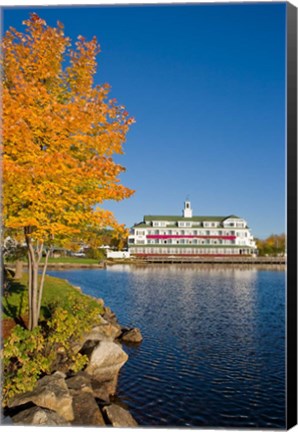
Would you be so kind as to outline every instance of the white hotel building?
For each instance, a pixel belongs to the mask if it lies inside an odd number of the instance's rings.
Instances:
[[[185,201],[182,216],[144,216],[143,222],[134,225],[131,230],[128,240],[128,249],[131,255],[140,257],[164,255],[179,256],[179,255],[188,256],[237,256],[241,255],[248,256],[256,254],[257,252],[256,244],[245,220],[235,215],[227,216],[193,216],[190,201]]]

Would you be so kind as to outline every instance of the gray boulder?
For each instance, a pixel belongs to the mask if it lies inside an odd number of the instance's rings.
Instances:
[[[101,298],[93,298],[93,300],[95,300],[98,304],[104,308],[104,300]]]
[[[93,393],[91,382],[91,377],[86,373],[81,371],[72,377],[69,378],[65,381],[71,395],[77,392],[81,392],[94,394]]]
[[[110,308],[111,307],[106,306],[104,309],[104,311],[103,318],[108,321],[113,323],[117,323],[117,318],[115,314]]]
[[[105,403],[110,403],[109,390],[110,385],[110,381],[104,382],[100,382],[95,379],[86,373],[81,371],[76,375],[66,380],[66,383],[69,389],[72,396],[78,392],[90,393],[96,398],[100,400]]]
[[[70,424],[65,419],[55,412],[47,409],[35,406],[20,412],[11,418],[14,425],[36,425],[57,426],[57,425],[64,426],[69,426]]]
[[[92,376],[92,378],[101,383],[105,383],[107,387],[108,393],[111,395],[115,394],[119,372],[121,368],[125,363],[128,359],[128,356],[119,345],[111,341],[101,341],[94,349],[92,352],[89,363],[85,371]]]
[[[85,426],[98,425],[105,425],[104,420],[101,413],[95,400],[95,395],[91,383],[91,377],[87,373],[83,372],[79,372],[79,373],[67,379],[66,383],[69,389],[73,399],[73,403],[72,403],[74,414],[74,419],[72,422],[73,425],[81,425]]]
[[[85,348],[85,344],[90,341],[105,341],[103,340],[113,341],[121,335],[121,326],[116,323],[112,323],[106,320],[100,316],[99,319],[99,323],[91,329],[91,331],[83,335],[80,341],[75,343],[72,347],[75,352],[80,352],[89,356],[90,356],[90,353],[84,352]]]
[[[106,340],[113,340],[117,338],[121,333],[121,327],[119,324],[113,323],[110,322],[101,317],[100,318],[100,324],[92,328],[92,329],[89,333],[84,336],[84,340],[101,340],[99,341]]]
[[[76,392],[73,396],[73,402],[74,420],[72,421],[72,425],[91,426],[104,426],[105,422],[94,397],[91,393],[87,392]]]
[[[134,328],[130,329],[123,328],[122,331],[121,339],[123,342],[134,343],[138,343],[142,342],[143,338],[141,333],[139,329],[138,328]]]
[[[94,397],[106,403],[110,403],[110,398],[111,390],[110,392],[111,383],[110,381],[104,382],[100,382],[93,378],[91,381],[92,389]]]
[[[103,407],[103,411],[106,416],[113,427],[134,427],[138,426],[137,422],[135,420],[129,412],[123,408],[115,404],[111,404]]]
[[[69,421],[73,420],[74,416],[72,406],[72,398],[65,382],[65,374],[60,372],[56,372],[52,375],[44,377],[37,382],[37,386],[30,392],[26,392],[16,396],[7,404],[10,408],[26,404],[26,403],[31,402],[38,406],[54,411],[66,420]]]

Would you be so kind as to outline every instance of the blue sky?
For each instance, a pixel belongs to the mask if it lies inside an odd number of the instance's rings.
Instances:
[[[59,20],[64,24],[66,34],[74,40],[80,34],[90,39],[95,34],[101,46],[96,83],[108,82],[112,87],[111,96],[116,98],[136,120],[129,133],[124,148],[125,154],[115,159],[127,169],[121,177],[122,183],[136,190],[133,197],[118,203],[107,202],[105,207],[113,211],[119,222],[130,226],[142,220],[144,214],[180,215],[186,196],[190,198],[195,215],[226,215],[235,214],[246,219],[254,235],[262,238],[285,230],[285,3],[246,4],[212,4],[152,6],[123,6],[3,8],[4,31],[11,25],[19,29],[24,28],[21,23],[34,10],[52,26]]]

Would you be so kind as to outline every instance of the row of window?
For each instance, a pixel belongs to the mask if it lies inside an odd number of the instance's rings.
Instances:
[[[247,237],[249,232],[245,231],[237,231],[231,230],[233,231],[221,230],[212,231],[210,230],[181,230],[177,231],[173,230],[135,230],[135,235],[143,236],[148,235],[207,235],[230,236]]]
[[[172,239],[165,239],[167,240],[159,239],[150,239],[146,242],[149,244],[193,244],[197,245],[203,244],[201,245],[210,244],[210,245],[221,244],[227,245],[230,244],[236,244],[235,240],[207,239],[178,239],[180,240]],[[137,239],[136,244],[145,244],[144,240],[138,240]]]
[[[246,223],[242,222],[222,222],[224,223],[218,222],[194,222],[178,221],[178,225],[178,227],[218,227],[222,226],[227,227],[233,227],[244,228]],[[153,221],[152,224],[153,227],[165,227],[169,225],[173,225],[173,223],[173,222],[159,221]],[[177,223],[177,222],[174,222],[176,225]]]
[[[168,255],[204,255],[208,254],[213,255],[241,255],[239,254],[247,255],[252,253],[251,249],[246,248],[242,249],[232,248],[212,248],[210,249],[206,248],[202,249],[194,248],[148,248],[136,247],[131,250],[131,254],[144,254],[146,255],[150,254],[161,255],[159,254]]]

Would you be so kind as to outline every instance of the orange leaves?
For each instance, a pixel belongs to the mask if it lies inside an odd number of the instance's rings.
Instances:
[[[68,80],[71,90],[76,93],[83,95],[91,89],[93,84],[93,75],[95,74],[97,65],[96,60],[96,56],[100,51],[99,46],[95,37],[90,41],[86,41],[82,36],[78,36],[78,40],[75,44],[77,49],[70,51],[70,67],[67,68]]]
[[[30,16],[30,20],[27,20],[23,21],[23,24],[27,25],[29,27],[33,25],[31,24],[46,25],[46,22],[39,17],[36,13],[32,13]]]
[[[11,86],[15,87],[34,84],[35,85],[43,80],[51,78],[55,78],[57,74],[61,72],[61,64],[63,54],[69,44],[69,40],[63,36],[61,31],[46,26],[44,21],[37,18],[36,14],[32,14],[31,19],[24,22],[26,23],[28,32],[24,34],[17,32],[13,29],[8,30],[3,42],[3,51],[4,59],[9,60],[5,62],[5,75]]]
[[[49,27],[37,14],[32,14],[29,20],[24,22],[27,28],[25,34],[10,28],[3,39],[3,190],[4,223],[8,227],[18,229],[30,226],[33,230],[35,238],[60,238],[87,232],[91,227],[118,226],[112,214],[96,207],[98,203],[103,203],[106,199],[120,200],[128,197],[134,192],[120,184],[118,176],[125,169],[113,161],[112,156],[116,153],[121,154],[129,127],[134,121],[128,114],[124,107],[118,105],[116,100],[108,100],[109,84],[93,87],[94,76],[97,64],[96,57],[100,49],[95,37],[90,42],[80,36],[74,47],[71,47],[69,38],[65,37],[62,24],[58,23],[57,28]]]

